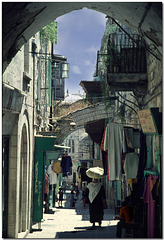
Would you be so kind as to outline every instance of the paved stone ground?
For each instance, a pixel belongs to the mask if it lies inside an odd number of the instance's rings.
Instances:
[[[70,208],[69,203],[70,197],[70,193],[68,190],[65,195],[65,200],[63,203],[63,208],[59,208],[57,202],[55,208],[52,208],[52,214],[43,214],[43,221],[41,224],[41,229],[38,229],[38,224],[33,226],[33,232],[28,234],[26,238],[55,238],[61,239],[74,238],[78,239],[79,237],[84,239],[89,238],[116,238],[116,226],[118,221],[113,219],[114,213],[114,209],[104,209],[104,219],[102,222],[102,228],[97,227],[95,230],[88,230],[89,227],[91,227],[91,223],[89,221],[89,213],[88,204],[83,208],[81,192],[80,193],[77,200],[74,208]]]

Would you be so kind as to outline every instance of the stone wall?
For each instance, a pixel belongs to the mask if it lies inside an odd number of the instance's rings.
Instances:
[[[162,105],[163,107],[162,98],[163,91],[162,86],[162,71],[163,67],[162,66],[162,62],[160,61],[150,53],[148,51],[147,56],[147,64],[148,82],[148,87],[146,96],[144,100],[144,108],[157,107],[158,107],[160,112],[162,112]]]
[[[20,50],[8,66],[3,75],[3,118],[2,120],[3,136],[10,136],[9,153],[9,168],[8,170],[9,174],[8,179],[9,183],[8,202],[8,237],[13,238],[23,237],[29,232],[32,225],[33,183],[33,167],[34,145],[34,138],[36,133],[37,117],[36,100],[38,97],[38,77],[40,73],[38,71],[38,56],[37,54],[41,49],[44,53],[44,49],[40,44],[40,40],[39,33],[38,33],[30,39]],[[41,121],[45,121],[44,126],[48,128],[49,106],[41,113],[46,117]],[[33,43],[35,43],[37,47],[35,55],[33,52]],[[45,74],[41,80],[45,82]],[[8,127],[11,121],[11,126],[9,129]],[[47,51],[51,52],[50,47]],[[44,67],[42,69],[45,73]]]

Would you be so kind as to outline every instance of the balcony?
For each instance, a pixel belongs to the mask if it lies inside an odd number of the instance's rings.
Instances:
[[[107,73],[107,81],[111,91],[113,92],[118,91],[135,91],[138,87],[138,92],[142,93],[147,86],[147,74],[146,51],[146,46],[141,36],[134,34],[129,35],[125,34],[110,34],[108,42],[108,46],[106,59]]]

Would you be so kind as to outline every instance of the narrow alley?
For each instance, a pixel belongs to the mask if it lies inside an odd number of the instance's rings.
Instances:
[[[32,226],[33,232],[28,234],[25,238],[60,238],[64,239],[71,238],[77,238],[75,239],[82,238],[116,238],[116,232],[117,220],[113,220],[114,214],[114,209],[104,209],[104,219],[102,222],[102,228],[98,227],[94,230],[87,230],[91,227],[91,223],[89,221],[89,211],[87,203],[85,209],[82,203],[82,199],[81,190],[80,192],[74,208],[71,208],[69,203],[70,199],[70,192],[68,189],[64,197],[65,201],[63,203],[63,208],[59,208],[57,202],[54,209],[52,207],[52,213],[46,214],[43,215],[43,220],[41,224],[41,229],[38,229],[38,224]]]
[[[163,238],[163,100],[163,30],[163,6],[161,2],[57,2],[4,2],[2,4],[2,106],[2,230],[2,238],[57,239],[73,238],[77,239],[108,238]],[[64,202],[62,206],[58,205],[57,199]]]

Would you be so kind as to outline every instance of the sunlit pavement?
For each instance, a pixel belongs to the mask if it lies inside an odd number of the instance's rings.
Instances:
[[[91,227],[91,223],[89,221],[89,215],[88,204],[83,208],[81,192],[79,195],[74,208],[70,208],[69,199],[70,201],[70,191],[67,191],[65,195],[66,200],[63,203],[63,207],[61,208],[58,207],[58,203],[56,203],[56,207],[51,209],[54,211],[50,214],[43,214],[43,221],[41,224],[41,229],[38,229],[38,224],[33,226],[33,232],[27,235],[26,238],[60,238],[64,239],[69,238],[77,238],[75,239],[81,238],[85,239],[86,238],[116,238],[116,226],[118,221],[113,219],[114,213],[114,209],[104,209],[104,219],[102,222],[102,227],[100,228],[97,226],[95,230],[87,230]]]

